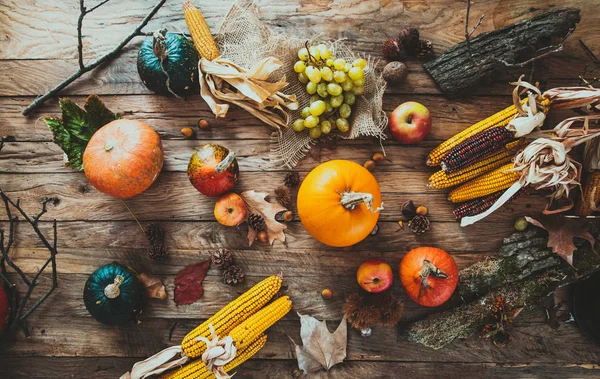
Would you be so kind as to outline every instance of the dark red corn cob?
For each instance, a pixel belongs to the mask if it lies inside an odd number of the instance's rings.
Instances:
[[[457,220],[458,219],[462,219],[463,217],[474,216],[480,214],[484,212],[492,206],[501,196],[504,192],[506,191],[502,190],[481,198],[475,199],[464,203],[457,207],[453,212]],[[509,199],[506,204],[508,204],[522,195],[526,193],[526,189],[522,188]]]
[[[443,170],[447,173],[452,173],[467,167],[480,160],[492,153],[501,150],[509,142],[514,138],[513,133],[504,127],[494,127],[469,138],[453,148],[445,155],[440,164]]]

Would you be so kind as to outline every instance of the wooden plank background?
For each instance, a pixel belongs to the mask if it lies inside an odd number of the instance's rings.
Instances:
[[[0,187],[34,212],[41,197],[57,196],[60,202],[51,208],[45,220],[59,220],[59,288],[31,319],[31,337],[27,340],[19,331],[0,346],[0,378],[114,378],[125,372],[133,363],[179,341],[192,328],[264,276],[281,271],[295,310],[339,323],[344,298],[355,289],[355,268],[368,257],[381,257],[396,267],[405,252],[416,246],[435,245],[451,252],[461,268],[494,254],[503,238],[511,232],[514,218],[523,214],[538,214],[546,200],[536,194],[521,199],[481,223],[462,230],[454,220],[444,191],[428,191],[424,184],[432,171],[423,164],[428,151],[437,143],[510,104],[510,81],[531,72],[531,67],[510,70],[481,87],[469,98],[450,101],[443,97],[418,61],[408,61],[409,74],[405,84],[388,88],[383,102],[386,112],[408,99],[421,102],[431,110],[435,122],[431,135],[418,146],[402,146],[390,140],[384,143],[389,160],[375,169],[387,207],[382,213],[379,235],[368,238],[347,252],[325,246],[311,239],[298,221],[289,224],[285,244],[247,246],[244,230],[220,226],[212,216],[213,199],[205,198],[190,187],[185,171],[193,147],[211,139],[236,151],[242,173],[238,189],[270,190],[287,172],[269,160],[269,130],[240,109],[232,109],[227,119],[215,120],[199,95],[185,101],[153,95],[140,83],[134,61],[141,38],[136,39],[116,60],[86,75],[61,93],[81,103],[89,93],[99,93],[112,110],[123,112],[127,118],[143,120],[160,133],[165,149],[165,167],[157,182],[146,192],[128,202],[143,222],[156,221],[166,230],[170,258],[157,264],[146,256],[146,242],[122,204],[88,186],[84,174],[63,167],[61,150],[51,142],[51,135],[40,117],[60,113],[54,99],[26,118],[19,112],[36,97],[55,85],[77,67],[76,22],[79,11],[78,1],[4,0],[0,2],[0,136],[15,137],[0,154]],[[557,330],[549,327],[542,307],[519,315],[513,327],[514,342],[502,349],[476,337],[454,342],[439,352],[405,341],[397,329],[376,328],[371,338],[364,339],[350,331],[347,362],[312,378],[480,377],[599,377],[600,349],[582,336],[574,324],[562,324]],[[344,38],[357,51],[380,58],[379,43],[406,25],[416,25],[439,53],[464,39],[465,0],[256,0],[264,24],[278,32],[327,38]],[[576,84],[588,61],[577,43],[580,38],[593,50],[600,53],[600,0],[481,0],[473,3],[470,22],[473,26],[482,13],[486,17],[478,32],[493,30],[553,8],[567,6],[582,9],[582,20],[560,54],[536,63],[532,76],[544,88]],[[116,260],[161,277],[169,290],[169,300],[152,300],[138,323],[114,328],[100,324],[89,316],[80,297],[86,277],[97,267]],[[154,7],[154,1],[113,0],[84,19],[84,60],[93,60],[110,50]],[[203,299],[192,305],[176,307],[172,300],[173,278],[181,268],[207,258],[213,248],[230,248],[248,275],[246,283],[234,288],[221,285],[217,269],[208,271]],[[299,340],[299,321],[294,312],[272,328],[266,348],[238,370],[238,378],[301,378],[287,335]],[[314,152],[296,167],[303,176],[319,163],[332,159],[349,159],[361,163],[379,149],[378,140],[342,141],[336,149]],[[27,273],[37,272],[46,252],[24,223],[17,227],[17,242],[11,254]],[[411,198],[431,209],[432,231],[418,237],[406,230],[397,231],[401,203]],[[165,26],[174,31],[185,30],[180,1],[167,1],[146,30]],[[233,0],[198,1],[212,30],[217,30]],[[178,130],[195,124],[200,117],[209,119],[213,128],[198,133],[195,140],[184,140]],[[429,312],[405,298],[405,321],[420,319]],[[334,298],[324,302],[318,294],[325,287],[333,288]],[[553,113],[548,122],[558,121],[566,113]],[[177,320],[172,339],[168,338],[169,326]],[[394,291],[403,297],[400,283],[394,283]],[[45,275],[41,287],[49,283]],[[44,231],[52,224],[43,222]]]

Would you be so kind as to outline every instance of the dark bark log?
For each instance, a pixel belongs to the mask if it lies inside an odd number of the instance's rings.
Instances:
[[[564,39],[574,30],[576,25],[580,20],[580,10],[570,8],[555,10],[538,15],[530,20],[511,25],[501,29],[481,34],[476,37],[453,46],[434,60],[424,64],[424,68],[432,77],[446,96],[453,97],[468,95],[471,90],[482,81],[491,78],[496,71],[508,67],[521,67],[554,51],[562,50],[562,42],[557,46],[553,46],[553,39],[560,38]]]

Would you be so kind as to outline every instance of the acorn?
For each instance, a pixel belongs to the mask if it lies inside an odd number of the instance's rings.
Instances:
[[[326,300],[331,298],[333,294],[332,295],[332,290],[328,288],[321,290],[321,294],[322,298]]]
[[[260,231],[257,236],[257,238],[261,243],[265,243],[268,242],[268,236],[266,232],[264,231]]]
[[[363,166],[368,170],[371,171],[375,168],[375,162],[372,160],[367,160],[364,164]]]
[[[207,120],[203,119],[199,119],[197,123],[199,128],[201,129],[205,129],[209,127],[209,124]]]
[[[384,68],[382,73],[383,77],[387,82],[397,84],[402,83],[405,79],[407,75],[408,71],[406,65],[403,63],[398,61],[394,61],[387,64]]]
[[[386,158],[385,157],[382,153],[378,152],[376,153],[374,153],[372,159],[373,161],[378,162],[382,161]]]
[[[186,128],[182,128],[180,131],[182,135],[186,138],[191,138],[193,135],[193,130],[191,128],[187,127]]]

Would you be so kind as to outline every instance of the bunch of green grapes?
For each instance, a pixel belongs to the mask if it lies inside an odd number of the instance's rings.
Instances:
[[[297,132],[301,132],[307,128],[312,138],[317,139],[323,134],[328,134],[335,128],[344,133],[348,132],[350,127],[348,120],[352,112],[352,106],[356,100],[356,96],[364,94],[364,72],[367,62],[363,59],[357,59],[348,64],[344,59],[335,59],[326,44],[320,44],[300,49],[298,53],[299,60],[294,65],[294,70],[298,75],[298,80],[306,86],[307,93],[311,95],[310,106],[303,108],[301,112],[301,118],[294,121],[292,128]]]

